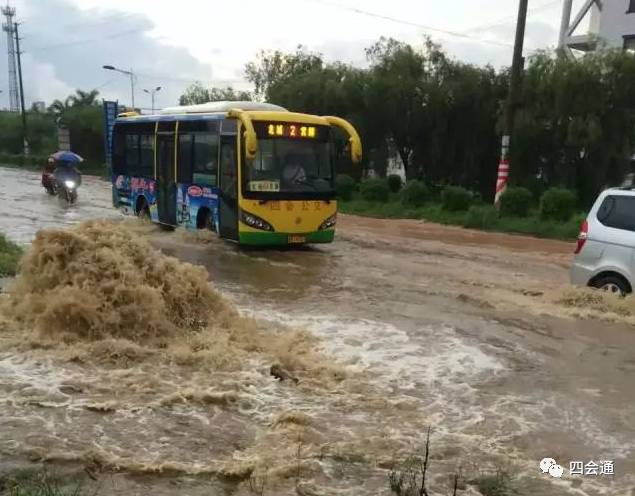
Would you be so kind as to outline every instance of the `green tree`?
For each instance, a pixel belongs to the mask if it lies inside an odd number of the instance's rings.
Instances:
[[[558,59],[545,52],[531,59],[524,81],[522,99],[512,145],[512,176],[518,184],[528,184],[538,175],[546,187],[562,186],[576,191],[583,205],[588,206],[605,186],[618,184],[631,167],[630,157],[635,149],[635,97],[628,84],[635,76],[635,57],[630,53],[617,50],[591,53],[577,60]]]
[[[280,51],[262,51],[258,54],[256,62],[249,62],[245,67],[245,76],[254,86],[255,94],[258,99],[266,98],[273,101],[271,97],[270,88],[281,85],[297,76],[322,69],[324,65],[321,54],[307,52],[303,46],[299,44],[295,53],[287,54]]]
[[[60,116],[64,114],[67,110],[71,108],[73,103],[71,95],[63,101],[59,99],[54,100],[50,106],[48,107],[48,111],[56,116]]]
[[[75,94],[67,98],[70,100],[71,106],[94,106],[99,105],[99,101],[97,99],[99,92],[98,90],[94,89],[90,91],[84,91],[80,89],[77,89]]]
[[[191,105],[217,101],[247,101],[252,99],[251,94],[245,91],[235,90],[231,87],[219,88],[214,87],[210,88],[206,88],[199,82],[195,82],[187,88],[184,93],[179,97],[179,105]]]

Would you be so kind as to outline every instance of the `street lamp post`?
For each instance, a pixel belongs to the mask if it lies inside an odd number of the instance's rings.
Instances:
[[[161,90],[161,86],[157,86],[156,88],[150,90],[146,89],[143,89],[144,92],[150,94],[151,96],[151,108],[152,114],[154,114],[155,108],[155,93]]]
[[[132,69],[128,71],[116,68],[111,65],[102,65],[103,69],[115,71],[130,76],[131,92],[131,100],[133,111],[135,107],[134,96],[134,81],[135,77]]]

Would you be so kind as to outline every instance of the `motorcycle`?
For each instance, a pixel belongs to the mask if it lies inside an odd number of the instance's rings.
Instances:
[[[74,204],[78,199],[77,189],[81,184],[81,175],[76,168],[67,166],[60,166],[54,171],[55,181],[55,189],[58,197],[64,200],[70,204]]]
[[[82,162],[83,158],[73,152],[67,151],[58,151],[50,156],[48,160],[48,165],[43,174],[42,179],[42,183],[48,193],[52,195],[57,194],[59,198],[63,199],[70,204],[74,204],[77,200],[77,189],[81,184],[81,175],[76,165]],[[54,163],[55,165],[54,171],[49,171]]]

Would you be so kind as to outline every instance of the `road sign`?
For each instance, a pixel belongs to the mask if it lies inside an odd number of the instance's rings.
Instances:
[[[57,130],[58,144],[58,150],[67,151],[71,151],[70,140],[70,133],[69,129],[63,126],[58,126]]]
[[[109,101],[103,100],[104,122],[104,135],[105,157],[106,165],[109,172],[112,172],[112,133],[115,120],[117,118],[119,106],[117,101]]]

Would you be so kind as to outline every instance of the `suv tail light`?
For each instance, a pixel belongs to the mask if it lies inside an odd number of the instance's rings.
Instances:
[[[587,220],[584,220],[581,226],[579,235],[578,236],[576,249],[574,253],[576,254],[576,255],[580,253],[583,248],[588,236],[588,224]]]

